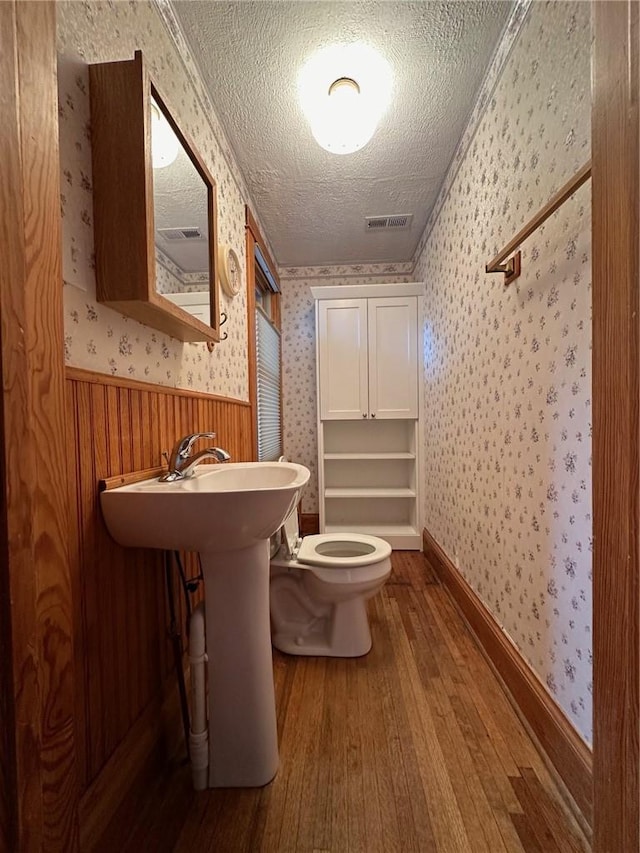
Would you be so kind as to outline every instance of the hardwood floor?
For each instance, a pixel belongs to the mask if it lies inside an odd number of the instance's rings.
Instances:
[[[293,658],[273,652],[281,762],[277,778],[264,789],[191,791],[188,767],[181,765],[159,781],[144,803],[115,819],[100,850],[189,852],[193,851],[331,853],[389,851],[446,851],[450,853],[499,853],[505,851],[576,853],[590,849],[531,741],[442,586],[438,584],[421,553],[394,552],[392,577],[382,592],[369,603],[374,648],[364,659]]]

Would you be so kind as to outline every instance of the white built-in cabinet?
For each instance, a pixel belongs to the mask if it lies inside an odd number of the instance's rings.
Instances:
[[[365,532],[385,538],[394,548],[421,549],[419,476],[420,421],[420,379],[419,360],[421,283],[311,288],[316,302],[320,532]]]
[[[418,418],[417,297],[400,295],[369,298],[319,300],[318,305],[318,355],[321,419]]]

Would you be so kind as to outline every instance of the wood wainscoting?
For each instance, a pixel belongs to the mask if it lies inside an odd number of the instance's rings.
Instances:
[[[84,798],[94,799],[96,789],[100,790],[101,820],[93,815],[90,836],[95,839],[126,793],[126,783],[157,762],[158,740],[162,738],[162,708],[173,668],[167,616],[162,553],[149,550],[120,548],[108,535],[99,509],[98,482],[102,478],[163,465],[162,451],[170,451],[178,437],[192,432],[216,431],[218,444],[228,450],[236,461],[252,460],[251,406],[245,402],[67,368],[66,375],[66,399],[68,419],[68,465],[76,473],[70,484],[71,528],[70,546],[74,609],[77,774],[83,796],[80,804],[81,840],[87,837],[83,819],[92,813]],[[108,772],[107,765],[115,754],[127,752],[129,743],[136,767],[129,761],[126,774]],[[189,576],[198,572],[195,555],[188,555],[184,565]],[[182,630],[184,634],[184,609],[179,584],[175,584]],[[147,734],[142,749],[138,742],[141,719]],[[98,779],[105,768],[105,780]]]
[[[522,656],[492,615],[437,542],[425,529],[423,533],[423,553],[446,587],[471,628],[484,652],[503,682],[517,710],[534,735],[549,761],[566,787],[589,827],[592,827],[593,797],[592,753],[576,732]]]

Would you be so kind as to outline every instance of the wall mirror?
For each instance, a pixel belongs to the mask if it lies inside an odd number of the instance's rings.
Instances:
[[[207,341],[210,347],[220,339],[217,259],[216,184],[195,148],[178,125],[166,102],[148,76],[141,52],[137,51],[133,60],[90,65],[92,143],[97,300],[145,324],[184,341]]]

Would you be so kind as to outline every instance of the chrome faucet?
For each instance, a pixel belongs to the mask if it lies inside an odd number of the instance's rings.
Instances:
[[[195,442],[201,439],[214,439],[217,435],[211,431],[206,433],[196,433],[188,435],[179,440],[173,450],[169,462],[169,470],[159,478],[159,482],[171,482],[192,477],[197,464],[207,458],[213,458],[220,463],[228,461],[231,457],[227,451],[217,447],[206,448],[191,456],[192,449]]]

